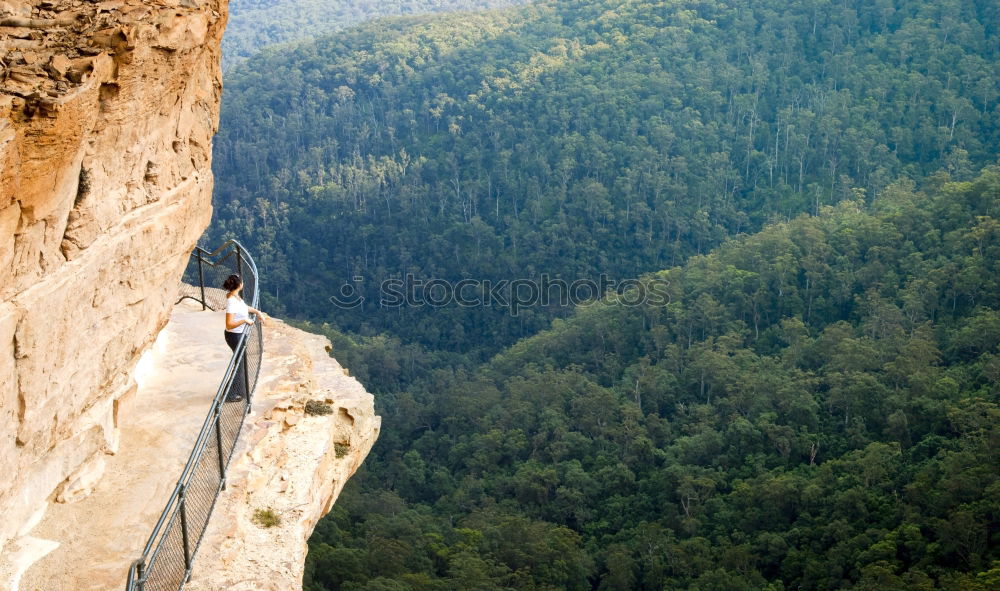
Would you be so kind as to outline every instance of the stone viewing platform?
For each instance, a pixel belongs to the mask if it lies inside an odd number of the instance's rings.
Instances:
[[[299,589],[307,541],[317,520],[328,511],[348,478],[358,468],[377,436],[381,420],[374,415],[372,397],[329,356],[329,341],[274,320],[264,329],[264,355],[258,388],[228,471],[228,487],[221,493],[194,564],[189,589]],[[123,589],[130,562],[138,558],[184,467],[232,354],[223,339],[224,312],[201,311],[201,305],[187,300],[175,306],[168,323],[136,368],[137,391],[122,398],[116,411],[121,434],[116,454],[102,454],[74,481],[57,490],[47,509],[6,546],[0,567],[0,588],[12,591],[74,591]],[[253,523],[254,511],[268,508],[282,523],[266,530]],[[304,408],[311,399],[329,410],[329,414],[306,414]],[[256,548],[252,556],[244,555],[243,548]]]

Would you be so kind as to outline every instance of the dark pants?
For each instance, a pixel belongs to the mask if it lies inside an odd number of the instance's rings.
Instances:
[[[247,398],[246,386],[245,363],[245,354],[237,365],[232,385],[227,396],[227,400],[237,399],[241,396]],[[225,341],[234,353],[243,334],[225,331]]]

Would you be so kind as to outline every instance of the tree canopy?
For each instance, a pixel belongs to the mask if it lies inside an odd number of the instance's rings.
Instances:
[[[870,207],[850,200],[734,240],[679,267],[643,277],[670,284],[670,304],[632,306],[615,296],[582,309],[476,368],[426,370],[401,391],[387,375],[413,355],[380,341],[352,340],[323,326],[305,326],[335,336],[335,353],[377,391],[386,428],[369,459],[310,541],[307,590],[346,589],[880,589],[993,590],[1000,574],[1000,299],[1000,167],[991,167],[970,182],[938,182],[919,192],[909,180],[892,183]]]
[[[551,1],[502,11],[380,20],[305,44],[275,48],[245,63],[227,78],[220,133],[215,142],[216,206],[213,240],[230,235],[247,238],[270,276],[264,303],[287,316],[326,320],[354,333],[391,335],[437,349],[491,353],[546,326],[564,307],[535,308],[513,318],[507,309],[380,308],[379,287],[388,279],[407,276],[448,280],[556,277],[625,279],[677,264],[737,234],[863,193],[874,197],[900,175],[916,178],[944,169],[956,180],[970,180],[977,168],[994,161],[999,138],[997,8],[993,2],[828,2],[824,0],[743,2]],[[365,305],[352,309],[335,308],[328,298],[348,283],[366,295]]]
[[[290,43],[328,34],[374,18],[399,15],[491,8],[521,4],[524,0],[297,0],[229,0],[229,18],[222,44],[224,67],[228,69],[272,45]]]
[[[207,241],[237,236],[253,250],[261,268],[263,308],[332,338],[335,356],[375,394],[384,425],[379,443],[310,541],[306,591],[498,589],[679,590],[988,590],[1000,587],[1000,220],[1000,85],[1000,6],[991,1],[813,0],[551,0],[503,10],[383,19],[298,44],[273,47],[235,67],[227,77],[220,133],[215,143],[215,219]],[[536,280],[542,278],[634,280],[578,306],[487,307],[385,306],[380,288],[388,280]],[[365,297],[356,308],[332,303],[342,289]],[[642,289],[663,291],[658,302],[633,297]]]

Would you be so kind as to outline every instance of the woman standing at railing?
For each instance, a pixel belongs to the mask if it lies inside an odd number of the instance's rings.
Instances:
[[[258,316],[262,322],[268,319],[267,315],[247,305],[240,296],[243,285],[242,279],[237,275],[230,275],[225,281],[222,286],[227,292],[225,339],[230,348],[235,352],[242,335],[254,321],[250,317],[251,313]],[[233,383],[226,397],[226,402],[233,402],[242,401],[246,396],[245,357],[239,361]]]

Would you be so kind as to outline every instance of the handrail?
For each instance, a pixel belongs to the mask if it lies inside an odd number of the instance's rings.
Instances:
[[[126,583],[126,591],[145,591],[148,583],[155,589],[182,589],[190,576],[194,558],[200,545],[219,494],[226,487],[226,470],[232,457],[245,416],[251,411],[250,401],[259,376],[262,354],[262,335],[259,322],[254,322],[243,332],[225,371],[187,462],[140,556],[130,565]],[[231,239],[212,252],[200,247],[195,248],[189,261],[197,266],[197,296],[185,293],[178,301],[189,298],[199,301],[205,309],[212,309],[206,296],[205,268],[228,272],[233,271],[243,279],[245,289],[249,287],[251,307],[257,307],[259,294],[257,269],[253,260],[239,242]],[[242,405],[227,401],[234,392],[243,394]],[[226,254],[215,261],[210,260],[227,250]]]
[[[252,258],[247,254],[245,249],[236,239],[230,239],[211,252],[200,246],[196,246],[192,254],[191,260],[196,262],[197,268],[197,277],[191,268],[186,275],[190,275],[190,283],[196,283],[199,291],[193,294],[185,292],[186,284],[182,287],[182,294],[178,300],[192,299],[203,305],[203,309],[217,310],[209,302],[205,290],[206,283],[204,277],[206,267],[213,269],[219,267],[225,268],[224,263],[228,262],[233,256],[237,257],[236,264],[236,274],[243,276],[240,260],[244,255],[253,269],[252,276],[254,280],[251,287],[253,307],[257,306],[259,291],[257,279],[257,270]],[[226,254],[215,261],[211,260],[227,250]],[[232,270],[232,266],[228,267]]]

